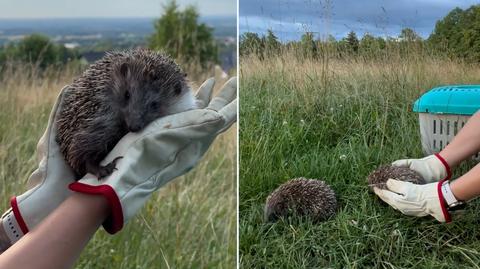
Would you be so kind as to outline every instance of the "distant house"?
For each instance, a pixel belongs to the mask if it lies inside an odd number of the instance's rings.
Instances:
[[[75,42],[71,42],[73,43],[64,43],[64,47],[68,49],[74,49],[78,47],[79,47],[79,43]]]

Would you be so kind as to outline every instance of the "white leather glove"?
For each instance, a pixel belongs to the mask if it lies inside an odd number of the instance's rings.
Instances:
[[[132,218],[148,199],[152,193],[173,179],[187,172],[196,165],[214,140],[219,134],[230,127],[236,120],[237,111],[236,102],[236,78],[231,78],[223,87],[220,93],[210,102],[209,101],[213,86],[211,79],[202,85],[197,95],[201,107],[209,104],[206,108],[192,110],[164,117],[153,122],[139,133],[130,133],[123,137],[103,161],[103,163],[108,163],[119,156],[123,156],[116,164],[117,170],[103,180],[98,180],[94,175],[88,174],[79,181],[69,185],[71,190],[82,193],[104,195],[109,202],[111,211],[109,216],[103,224],[106,231],[112,234],[121,230],[125,222]]]
[[[398,160],[392,163],[393,166],[407,167],[419,173],[428,183],[435,182],[443,180],[449,180],[452,174],[449,166],[447,162],[438,154],[434,154],[420,159],[406,159]]]
[[[40,222],[72,193],[67,186],[74,181],[75,177],[72,170],[65,161],[59,147],[55,139],[56,131],[55,116],[62,100],[63,92],[69,86],[65,86],[61,91],[51,111],[47,128],[37,144],[37,156],[39,160],[39,166],[31,175],[28,180],[27,186],[29,190],[22,194],[11,199],[11,208],[6,211],[2,216],[1,223],[12,245],[14,243]]]
[[[390,179],[386,182],[388,190],[374,187],[374,192],[385,202],[397,210],[406,215],[420,217],[431,215],[440,222],[450,222],[451,218],[444,198],[441,189],[443,181],[421,185],[414,184],[410,182],[405,182],[392,179]]]

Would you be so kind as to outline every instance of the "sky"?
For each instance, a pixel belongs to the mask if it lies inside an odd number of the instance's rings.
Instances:
[[[162,3],[166,3],[166,0],[0,0],[0,19],[21,18],[35,18],[96,17],[156,17],[160,16]],[[184,6],[188,4],[193,4],[198,7],[199,12],[201,16],[214,16],[237,15],[237,8],[236,0],[176,0],[180,6]]]
[[[247,32],[256,32],[262,34],[269,28],[283,41],[299,39],[304,31],[314,32],[318,38],[325,38],[329,33],[338,39],[345,37],[349,31],[353,30],[361,37],[367,32],[376,36],[398,36],[402,28],[409,27],[413,29],[424,38],[428,37],[433,30],[436,22],[457,6],[464,9],[476,4],[480,4],[480,1],[463,0],[328,0],[240,0],[239,9],[239,24],[240,34]]]

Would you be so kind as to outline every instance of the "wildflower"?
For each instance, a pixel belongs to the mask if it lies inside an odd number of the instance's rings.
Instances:
[[[341,154],[343,155],[340,155],[339,159],[342,161],[346,160],[347,156],[345,154]]]
[[[283,121],[283,125],[286,125],[288,122],[287,121]]]

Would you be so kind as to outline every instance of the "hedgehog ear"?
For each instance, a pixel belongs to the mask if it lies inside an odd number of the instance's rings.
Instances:
[[[122,76],[127,77],[129,70],[128,64],[126,63],[122,63],[120,67],[120,72]]]

